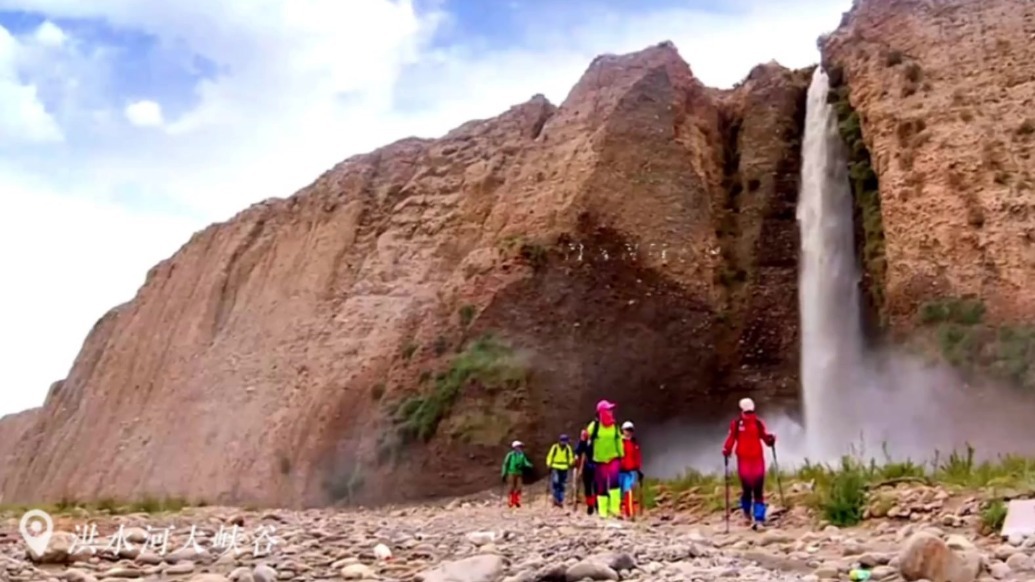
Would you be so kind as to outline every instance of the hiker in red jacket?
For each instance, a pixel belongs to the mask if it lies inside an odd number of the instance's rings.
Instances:
[[[749,398],[743,398],[739,403],[741,414],[731,422],[728,435],[723,448],[723,455],[726,459],[735,452],[737,459],[738,474],[742,485],[741,506],[747,521],[751,523],[753,517],[755,526],[764,523],[766,515],[766,506],[764,498],[764,484],[766,472],[763,443],[771,447],[775,444],[775,436],[768,432],[764,423],[756,414],[754,402]]]
[[[622,517],[629,518],[635,515],[632,492],[638,482],[642,488],[642,458],[640,445],[634,434],[635,428],[631,421],[625,421],[622,426],[623,441],[623,454],[620,463],[619,483],[622,497],[621,508]]]

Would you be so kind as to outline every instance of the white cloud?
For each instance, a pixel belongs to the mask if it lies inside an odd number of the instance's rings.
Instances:
[[[67,36],[61,28],[49,21],[43,21],[37,28],[34,34],[36,41],[40,44],[46,46],[57,47],[61,46],[65,43]]]
[[[636,51],[670,38],[704,83],[727,87],[743,78],[753,65],[775,58],[786,66],[804,66],[816,61],[815,38],[834,28],[852,0],[728,1],[742,13],[719,16],[688,9],[642,7],[640,14],[616,16],[598,8],[579,16],[576,28],[545,14],[531,19],[522,39],[495,49],[459,41],[432,49],[428,39],[446,22],[444,13],[417,13],[408,1],[370,0],[183,0],[176,2],[49,0],[0,0],[0,9],[37,11],[52,19],[100,19],[114,27],[151,35],[159,41],[141,74],[139,57],[122,48],[92,45],[69,24],[62,30],[46,21],[30,35],[14,39],[0,27],[0,147],[14,138],[52,145],[8,159],[8,172],[0,172],[0,194],[6,202],[17,191],[18,207],[5,207],[4,216],[40,216],[39,225],[21,219],[18,232],[1,234],[0,261],[24,276],[26,289],[18,288],[18,309],[0,319],[0,348],[17,350],[17,363],[0,368],[0,382],[42,399],[49,382],[65,373],[90,325],[108,308],[131,297],[147,270],[207,222],[224,219],[255,200],[290,194],[345,157],[411,135],[436,136],[471,118],[492,116],[538,92],[559,103],[596,54]],[[184,71],[197,56],[215,63],[218,74],[189,88],[171,86],[169,69]],[[167,217],[112,204],[132,190],[134,207],[162,204]],[[78,293],[60,303],[58,291],[74,279]],[[161,126],[162,132],[140,132],[120,121],[119,115],[138,126]],[[126,107],[126,93],[151,96]],[[0,414],[26,404],[8,404],[4,388]],[[126,58],[135,58],[135,69],[118,68]],[[182,207],[202,218],[183,218]],[[16,318],[18,313],[55,314]],[[47,289],[35,295],[29,284]],[[46,309],[56,301],[60,313]]]
[[[56,121],[47,111],[39,98],[36,84],[23,82],[20,78],[18,68],[19,62],[24,53],[24,47],[5,29],[0,26],[0,148],[6,145],[16,145],[26,143],[45,143],[62,141],[64,136]]]
[[[164,123],[162,109],[160,104],[154,101],[148,100],[139,100],[127,105],[124,111],[125,117],[134,125],[141,127],[155,127],[160,126]]]
[[[0,180],[4,209],[0,216],[0,272],[5,273],[0,313],[0,352],[3,356],[0,371],[0,415],[41,404],[50,382],[64,377],[91,327],[109,309],[131,298],[157,259],[173,254],[192,232],[204,226],[201,222],[149,213],[134,212],[87,197],[71,197],[50,190],[44,180],[25,176],[6,166],[0,166]]]

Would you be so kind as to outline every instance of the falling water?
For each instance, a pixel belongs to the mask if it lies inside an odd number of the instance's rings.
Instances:
[[[824,459],[841,453],[846,440],[850,441],[853,435],[846,435],[842,423],[855,412],[850,397],[853,387],[864,381],[864,347],[861,330],[858,287],[859,273],[855,256],[851,190],[847,170],[847,152],[839,134],[836,113],[827,101],[829,86],[828,75],[817,66],[808,91],[802,155],[801,188],[797,210],[801,236],[801,260],[799,288],[802,343],[801,374],[807,445],[809,453]]]

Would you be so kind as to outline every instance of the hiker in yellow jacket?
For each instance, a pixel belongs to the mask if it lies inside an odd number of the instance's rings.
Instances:
[[[565,489],[569,471],[574,463],[574,453],[567,434],[561,434],[558,442],[552,445],[547,455],[546,464],[551,473],[551,479],[553,502],[556,507],[563,507]]]
[[[621,510],[621,494],[619,477],[620,461],[624,453],[621,433],[614,417],[614,403],[602,399],[596,406],[597,418],[589,424],[586,430],[590,438],[591,458],[595,466],[597,505],[598,514],[602,517],[618,517]]]

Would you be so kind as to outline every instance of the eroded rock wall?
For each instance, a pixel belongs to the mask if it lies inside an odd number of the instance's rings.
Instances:
[[[1035,3],[1025,0],[937,0],[868,0],[857,2],[835,33],[820,41],[826,68],[845,84],[879,183],[879,205],[883,231],[883,264],[876,265],[884,315],[894,331],[905,332],[918,324],[918,313],[925,302],[969,295],[982,301],[989,321],[1007,322],[1030,321],[1035,310],[1035,295],[1029,288],[1035,274],[1035,82]]]
[[[217,502],[293,505],[322,504],[343,498],[374,502],[474,491],[496,482],[501,444],[521,437],[538,456],[558,432],[577,430],[601,396],[618,400],[623,416],[644,422],[713,414],[714,409],[747,392],[763,400],[790,400],[797,394],[796,234],[794,212],[806,73],[762,65],[737,89],[723,93],[701,86],[673,46],[666,43],[630,55],[598,57],[559,108],[539,96],[493,119],[469,122],[437,140],[407,139],[344,162],[289,199],[268,200],[201,232],[151,272],[135,298],[98,321],[70,373],[14,446],[0,479],[6,502],[166,495]]]

